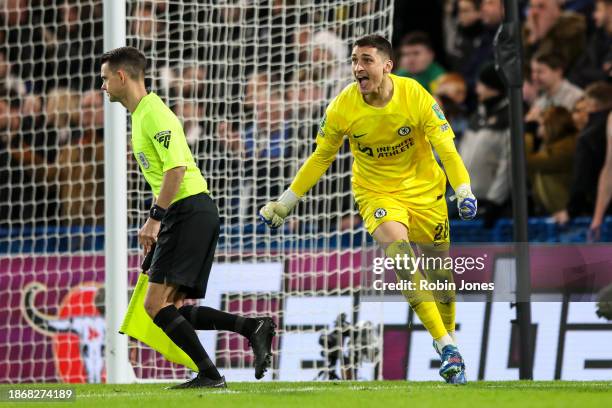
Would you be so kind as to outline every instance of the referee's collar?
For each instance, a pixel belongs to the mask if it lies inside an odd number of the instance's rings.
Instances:
[[[140,111],[148,104],[150,100],[157,96],[154,92],[149,92],[140,100],[133,113],[133,115],[135,114],[139,114]]]

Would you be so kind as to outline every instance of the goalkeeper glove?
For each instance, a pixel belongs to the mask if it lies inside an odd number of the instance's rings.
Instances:
[[[259,214],[260,219],[272,228],[277,228],[283,224],[285,219],[298,203],[299,199],[295,193],[288,188],[280,197],[277,201],[268,202],[265,206],[260,209]]]
[[[457,203],[459,215],[462,220],[469,220],[474,219],[477,213],[477,201],[471,190],[470,186],[467,184],[463,184],[458,187],[455,192],[455,196],[457,200]]]

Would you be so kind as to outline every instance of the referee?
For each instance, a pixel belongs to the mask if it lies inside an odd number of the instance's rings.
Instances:
[[[184,300],[204,298],[220,229],[218,211],[209,194],[207,183],[196,164],[187,143],[181,123],[175,115],[155,93],[147,93],[144,82],[146,62],[145,56],[134,47],[122,47],[104,53],[101,59],[102,89],[108,94],[110,102],[120,102],[130,112],[132,120],[132,133],[131,138],[134,155],[155,197],[155,203],[150,210],[149,217],[137,235],[146,255],[154,250],[149,276],[149,284],[144,306],[148,314],[170,339],[190,356],[198,368],[198,377],[172,388],[226,387],[225,381],[199,341],[195,330],[228,330],[241,334],[249,340],[255,356],[255,378],[261,379],[271,362],[271,346],[275,325],[270,317],[248,318],[205,307],[183,304]]]

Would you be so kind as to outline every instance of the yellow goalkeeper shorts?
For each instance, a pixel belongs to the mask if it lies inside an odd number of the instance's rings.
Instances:
[[[414,243],[438,246],[446,246],[450,242],[449,231],[448,211],[445,199],[443,195],[436,201],[434,206],[427,208],[411,208],[410,204],[399,195],[389,195],[377,194],[368,190],[354,189],[354,194],[356,203],[367,230],[371,235],[382,223],[390,221],[400,222],[407,227],[409,240]]]

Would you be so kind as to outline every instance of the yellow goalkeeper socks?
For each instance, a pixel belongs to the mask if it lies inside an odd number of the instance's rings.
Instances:
[[[419,318],[434,340],[437,339],[443,338],[448,335],[447,331],[441,317],[435,302],[424,302],[412,307]]]
[[[455,330],[456,302],[443,303],[436,300],[436,305],[445,327],[447,332],[449,332],[449,334]]]
[[[434,340],[435,339],[446,338],[450,339],[439,311],[431,291],[419,289],[419,281],[423,278],[419,271],[406,270],[396,267],[397,280],[409,280],[415,283],[415,290],[406,290],[402,291],[404,296]],[[414,257],[414,253],[408,241],[402,240],[391,243],[385,250],[387,257],[394,258],[399,255],[401,259],[405,256]]]

